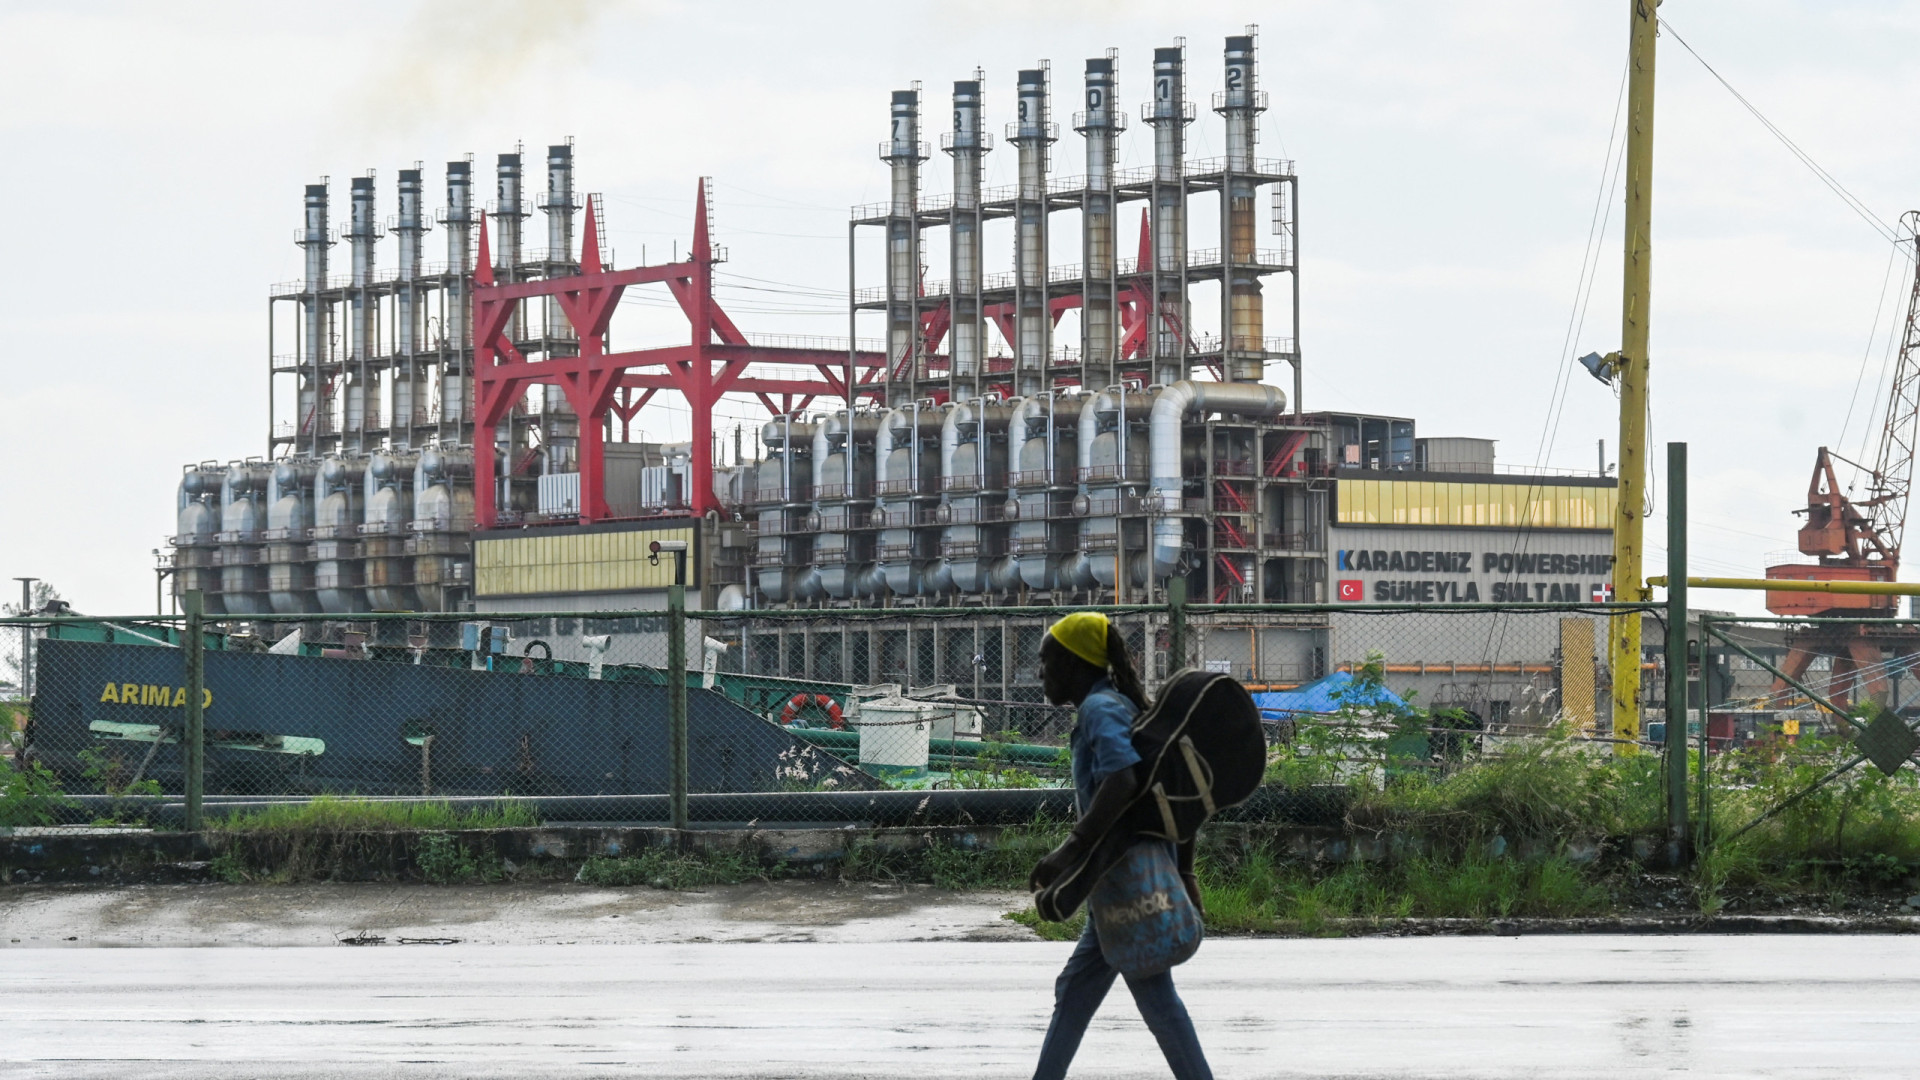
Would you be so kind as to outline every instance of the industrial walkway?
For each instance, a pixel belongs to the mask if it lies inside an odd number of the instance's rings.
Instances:
[[[892,942],[254,948],[8,948],[0,1052],[7,1077],[935,1077],[1024,1077],[1042,1035],[1052,980],[1069,946],[1035,942]],[[1674,1073],[1718,1077],[1920,1075],[1920,939],[1903,937],[1548,937],[1210,941],[1179,978],[1219,1077],[1639,1077]],[[1084,1045],[1077,1077],[1157,1076],[1158,1052],[1122,992],[1110,999]]]

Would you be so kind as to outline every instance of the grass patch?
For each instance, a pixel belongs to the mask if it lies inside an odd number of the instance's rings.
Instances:
[[[1032,906],[1022,910],[1005,913],[1002,918],[1027,927],[1042,939],[1052,941],[1075,941],[1083,934],[1087,919],[1084,907],[1064,922],[1051,922],[1043,919]]]
[[[1028,877],[1038,860],[1063,840],[1070,826],[1059,822],[1040,822],[1030,825],[1004,828],[992,842],[971,847],[960,844],[934,844],[909,850],[891,849],[872,839],[861,839],[852,846],[841,869],[845,879],[929,884],[939,888],[957,890],[1025,890]]]
[[[391,802],[321,795],[304,804],[267,806],[252,810],[240,810],[208,821],[208,830],[237,833],[288,832],[439,831],[529,827],[542,823],[531,808],[510,801],[468,809],[441,802]]]

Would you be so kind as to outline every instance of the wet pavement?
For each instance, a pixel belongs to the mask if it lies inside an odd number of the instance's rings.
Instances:
[[[0,1073],[10,1077],[1014,1077],[1028,1075],[1045,1023],[1051,983],[1070,946],[1039,941],[872,941],[408,946],[289,948],[11,948],[1,956]],[[1389,1077],[1890,1076],[1920,1074],[1920,938],[1855,936],[1543,937],[1211,941],[1176,975],[1219,1077]],[[1074,1075],[1088,1077],[1164,1076],[1155,1047],[1122,991],[1115,991],[1089,1033]]]

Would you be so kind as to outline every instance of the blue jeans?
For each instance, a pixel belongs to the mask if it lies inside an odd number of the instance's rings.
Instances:
[[[1091,919],[1056,983],[1056,1003],[1034,1075],[1035,1080],[1062,1080],[1088,1026],[1118,973],[1105,962]],[[1176,1080],[1213,1080],[1187,1011],[1174,986],[1170,972],[1126,980],[1139,1011],[1158,1042]]]

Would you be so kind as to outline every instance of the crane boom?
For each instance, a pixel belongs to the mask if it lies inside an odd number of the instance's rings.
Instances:
[[[1865,506],[1870,508],[1871,525],[1889,562],[1897,569],[1911,493],[1917,435],[1916,428],[1920,423],[1920,272],[1910,273],[1911,289],[1899,352],[1873,474],[1873,486]],[[1920,211],[1909,211],[1901,217],[1905,242],[1914,246],[1914,270],[1920,271]]]

